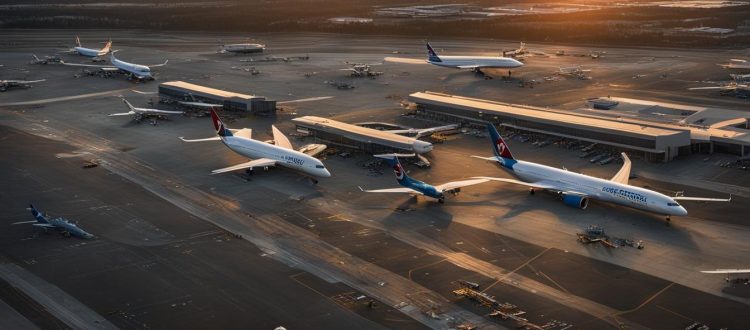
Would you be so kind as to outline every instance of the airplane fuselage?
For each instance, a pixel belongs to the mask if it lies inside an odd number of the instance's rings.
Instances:
[[[71,223],[66,220],[61,218],[56,219],[48,220],[50,224],[54,226],[58,230],[65,232],[73,236],[83,238],[89,239],[90,238],[94,238],[92,234],[88,233],[75,225],[75,224]]]
[[[457,68],[465,68],[469,67],[484,68],[490,68],[511,69],[523,66],[523,63],[515,59],[504,57],[476,56],[448,56],[440,55],[438,60],[427,59],[427,62],[437,66]]]
[[[131,74],[135,77],[139,79],[153,79],[150,68],[148,66],[131,63],[123,61],[113,57],[111,57],[111,62],[114,66],[120,70]]]
[[[331,177],[330,173],[325,167],[320,160],[300,152],[249,138],[238,136],[224,136],[220,138],[226,146],[237,153],[248,158],[254,159],[265,158],[277,161],[277,165],[283,166],[309,175],[320,177]]]
[[[90,57],[96,57],[106,55],[109,51],[110,50],[104,51],[103,51],[99,49],[92,49],[78,46],[73,48],[78,54],[83,56]]]
[[[687,215],[687,211],[672,198],[663,194],[650,190],[634,186],[611,181],[565,170],[534,163],[516,160],[503,159],[501,162],[505,168],[520,179],[526,182],[541,182],[553,184],[563,192],[573,192],[594,199],[660,214],[667,215],[683,216]]]
[[[409,177],[405,177],[399,181],[398,179],[399,184],[405,187],[413,190],[417,192],[421,193],[425,196],[433,198],[440,200],[443,200],[445,197],[443,193],[438,191],[435,187],[429,184],[425,183],[421,181],[415,180]]]

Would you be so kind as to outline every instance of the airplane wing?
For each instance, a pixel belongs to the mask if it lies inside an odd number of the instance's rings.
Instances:
[[[714,202],[730,202],[731,200],[731,196],[728,198],[713,198],[693,197],[680,196],[676,197],[672,197],[672,199],[677,200],[695,201]]]
[[[223,107],[223,105],[221,104],[215,104],[199,102],[179,101],[178,102],[179,104],[189,106],[199,107],[210,108]]]
[[[455,189],[478,184],[490,181],[489,179],[485,178],[476,179],[457,181],[445,183],[441,185],[435,186],[436,190],[441,191],[447,191]]]
[[[33,226],[47,228],[55,228],[57,227],[51,224],[37,223],[34,224],[32,224]]]
[[[130,112],[121,113],[117,113],[107,115],[109,116],[127,116],[136,114],[137,113],[133,111],[129,111]]]
[[[274,140],[275,145],[282,147],[287,149],[294,150],[294,149],[289,139],[279,130],[274,126],[276,125],[272,125],[272,129]]]
[[[159,67],[167,65],[168,62],[168,58],[164,63],[152,65],[148,65],[148,67]]]
[[[405,134],[416,133],[417,138],[428,135],[434,133],[442,131],[450,130],[458,128],[457,124],[448,125],[428,128],[420,129],[408,129],[386,130],[390,133],[401,134]]]
[[[69,66],[88,67],[101,68],[99,69],[106,70],[118,70],[120,69],[116,67],[111,65],[103,65],[89,64],[71,63],[60,61],[61,64]]]
[[[273,166],[277,163],[275,160],[263,158],[258,159],[236,165],[224,168],[213,170],[212,173],[213,174],[223,173],[240,169],[244,169],[258,167],[266,167]]]
[[[462,66],[457,66],[457,68],[462,69],[472,69],[472,70],[482,67],[478,65],[464,65]]]
[[[422,195],[422,193],[409,188],[401,187],[403,188],[392,188],[384,189],[370,190],[366,190],[360,187],[358,187],[361,191],[365,192],[374,193],[402,193],[417,194]]]
[[[529,183],[513,179],[500,178],[490,177],[472,177],[478,179],[484,179],[501,182],[510,183],[526,186],[534,188],[562,191],[563,189],[547,183],[541,182],[537,182]]]
[[[701,271],[701,273],[714,274],[741,274],[750,273],[750,269],[716,269],[718,270],[708,271]]]
[[[630,174],[632,165],[630,160],[628,156],[623,152],[621,156],[624,162],[624,163],[620,170],[612,177],[611,181],[624,184],[628,184]]]
[[[46,81],[46,79],[40,79],[42,80],[25,81],[23,80],[11,81],[19,84],[30,84],[42,82]]]
[[[184,114],[184,112],[182,111],[177,111],[161,110],[157,109],[141,108],[133,108],[133,111],[140,113],[145,113],[166,114]]]
[[[197,139],[185,139],[184,137],[180,137],[178,138],[184,142],[196,142],[215,141],[219,141],[222,139],[218,136],[214,136],[216,137],[205,138]]]

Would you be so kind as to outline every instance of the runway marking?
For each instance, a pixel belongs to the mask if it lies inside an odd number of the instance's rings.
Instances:
[[[500,282],[504,279],[531,263],[533,261],[540,257],[547,252],[552,249],[551,247],[542,251],[538,254],[525,262],[514,269],[498,278],[498,279],[486,288],[480,292],[484,292],[488,290]]]
[[[76,95],[51,98],[31,101],[18,102],[6,103],[0,104],[0,106],[10,106],[31,105],[44,104],[65,101],[81,99],[107,95],[119,93],[130,90],[131,89],[126,88],[122,89],[108,91],[85,94]]]
[[[693,321],[693,319],[691,318],[676,312],[671,310],[667,308],[657,304],[658,305],[654,305],[658,308],[666,311],[670,313],[683,318],[690,321]]]
[[[285,101],[277,102],[277,104],[299,103],[306,102],[322,100],[334,98],[334,96],[323,96],[319,97],[314,97],[301,99]]]
[[[622,311],[618,313],[617,314],[617,315],[621,315],[637,311],[638,310],[653,300],[658,296],[670,288],[676,283],[672,282],[651,296],[643,302],[638,306],[630,310]]]
[[[341,309],[346,311],[351,312],[351,311],[340,304],[334,299],[313,288],[305,283],[300,281],[296,277],[301,275],[308,274],[307,272],[301,272],[290,276],[289,277],[296,282],[309,289],[321,296],[326,298],[326,299],[331,301],[336,306]]]
[[[546,274],[543,272],[541,271],[537,272],[546,278],[560,289],[565,292],[569,294],[573,294],[570,292]]]
[[[412,272],[416,270],[424,268],[435,265],[447,260],[448,259],[444,258],[443,259],[436,261],[432,263],[428,264],[418,267],[414,268],[409,270],[408,274],[408,278],[411,282],[412,278]]]

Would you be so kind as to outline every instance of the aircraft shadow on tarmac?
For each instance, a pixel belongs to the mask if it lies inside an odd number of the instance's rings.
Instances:
[[[590,225],[600,225],[606,228],[608,223],[615,222],[617,227],[630,224],[638,229],[615,229],[612,235],[625,238],[655,242],[668,242],[672,246],[676,246],[692,251],[699,251],[700,249],[695,243],[693,235],[679,225],[679,218],[674,218],[668,226],[663,216],[635,209],[592,200],[586,210],[575,209],[565,205],[551,193],[538,192],[535,196],[528,196],[520,202],[509,207],[506,213],[497,215],[494,220],[498,223],[515,218],[527,212],[543,209],[547,210],[554,215],[555,220],[565,224],[583,229]],[[637,237],[625,237],[632,234]],[[499,196],[497,200],[502,200]]]

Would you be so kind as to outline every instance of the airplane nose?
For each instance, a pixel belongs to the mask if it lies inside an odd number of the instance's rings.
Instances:
[[[679,211],[679,215],[682,216],[687,216],[688,214],[688,212],[684,207],[680,206]]]
[[[331,173],[325,168],[324,167],[322,175],[320,176],[325,177],[331,177]]]

